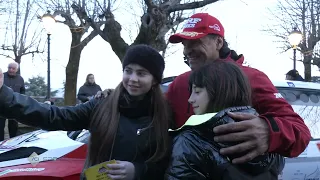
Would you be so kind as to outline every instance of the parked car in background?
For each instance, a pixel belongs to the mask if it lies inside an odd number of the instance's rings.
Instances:
[[[276,81],[278,82],[273,82],[279,91],[282,96],[290,103],[295,111],[302,117],[309,128],[311,132],[312,138],[313,138],[306,149],[299,157],[295,158],[287,158],[286,161],[285,167],[282,173],[279,177],[279,180],[320,180],[320,170],[319,172],[320,164],[320,83],[315,83],[296,81]]]

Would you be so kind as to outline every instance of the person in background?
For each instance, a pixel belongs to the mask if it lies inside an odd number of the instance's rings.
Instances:
[[[297,81],[305,81],[299,73],[298,71],[293,69],[293,70],[288,71],[286,74],[286,80]]]
[[[3,74],[4,76],[4,84],[10,88],[15,92],[22,94],[25,94],[25,83],[23,78],[18,74],[17,73],[19,68],[19,64],[15,62],[11,62],[13,63],[9,63],[8,67],[8,71]],[[10,138],[17,136],[18,128],[18,122],[13,119],[8,119],[8,129]],[[5,118],[0,117],[0,141],[4,140],[4,132],[6,120]]]
[[[83,86],[80,87],[79,91],[77,96],[79,100],[83,103],[87,102],[88,101],[97,94],[98,91],[101,91],[101,87],[97,84],[95,83],[95,79],[93,74],[88,74],[86,78],[86,81]]]
[[[234,51],[229,48],[225,38],[224,28],[218,19],[206,13],[198,13],[191,16],[187,21],[182,32],[172,35],[169,39],[169,43],[182,43],[184,50],[184,54],[189,63],[192,71],[186,72],[176,77],[170,85],[166,94],[175,114],[175,118],[176,128],[181,127],[188,119],[194,113],[188,101],[190,94],[188,87],[188,80],[191,72],[207,63],[220,59],[237,63],[249,80],[252,91],[252,106],[260,115],[254,115],[247,113],[235,113],[230,115],[236,122],[215,127],[213,132],[217,135],[211,138],[217,143],[242,142],[232,146],[220,149],[221,155],[230,155],[239,153],[243,153],[243,156],[233,159],[232,163],[242,163],[247,162],[260,155],[268,152],[273,153],[277,153],[286,157],[297,157],[305,150],[309,143],[311,138],[310,131],[304,121],[293,109],[284,98],[277,98],[278,92],[266,74],[256,69],[249,67],[243,65],[244,59],[244,55],[239,55]],[[260,57],[256,57],[258,62]]]
[[[240,112],[256,115],[255,109],[251,107],[252,101],[250,84],[247,78],[235,62],[220,60],[216,60],[192,72],[189,81],[189,87],[191,93],[189,100],[195,114],[189,118],[182,127],[171,132],[174,136],[171,158],[165,177],[166,180],[182,180],[186,179],[191,180],[252,180],[277,180],[280,173],[284,166],[284,158],[279,155],[270,153],[266,153],[257,157],[250,161],[239,165],[231,163],[231,160],[238,156],[223,156],[218,151],[223,147],[229,147],[233,144],[223,143],[216,143],[211,140],[214,135],[213,128],[219,125],[233,123],[234,121],[228,114]]]

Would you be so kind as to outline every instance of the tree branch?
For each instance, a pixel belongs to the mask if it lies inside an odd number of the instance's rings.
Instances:
[[[13,60],[14,60],[14,58],[8,55],[2,54],[0,52],[0,56],[5,56],[3,57],[9,58]]]
[[[17,49],[13,48],[9,48],[9,46],[6,46],[2,45],[1,48],[2,50],[7,51],[15,51]]]
[[[77,28],[75,21],[72,19],[71,14],[68,13],[60,10],[56,10],[53,14],[53,16],[55,16],[59,15],[63,17],[64,19],[65,17],[65,21],[62,23],[66,24],[69,28]]]
[[[88,22],[95,32],[111,45],[112,48],[115,53],[119,58],[121,61],[129,45],[127,44],[121,36],[121,31],[122,29],[120,23],[119,23],[115,20],[113,15],[110,11],[104,12],[104,15],[106,19],[104,29],[102,30],[99,28],[101,27],[96,24],[100,24],[93,21],[87,14],[85,10],[76,4],[72,4],[72,7],[77,14],[83,19],[87,22]]]
[[[88,23],[90,24],[90,25],[93,29],[93,30],[97,32],[97,34],[101,36],[105,41],[109,42],[109,41],[108,37],[104,35],[100,28],[101,27],[97,25],[87,14],[85,10],[78,5],[74,3],[71,6],[78,16],[80,18],[84,20]]]
[[[88,23],[87,22],[85,23],[81,17],[81,15],[80,17],[78,13],[76,13],[77,16],[80,22],[80,26],[84,26]],[[82,6],[84,9],[85,5],[84,7],[85,2],[83,0],[82,4],[83,2],[83,6]]]
[[[98,34],[97,32],[93,30],[81,43],[81,44],[84,48],[91,40],[95,38]]]
[[[29,54],[36,54],[34,53],[40,54],[38,53],[42,53],[45,51],[39,51],[38,49],[34,51],[30,51],[23,53],[20,55],[21,57]]]
[[[203,7],[209,4],[214,3],[220,0],[202,0],[204,1],[192,2],[190,3],[180,4],[169,6],[169,8],[167,10],[169,13],[177,11],[186,10],[195,9]]]
[[[163,37],[169,32],[169,30],[176,26],[177,26],[182,22],[187,19],[189,18],[178,17],[174,22],[171,22],[167,23],[167,25],[161,28],[160,32],[159,30],[158,38]]]
[[[38,49],[33,51],[24,52],[20,54],[18,54],[16,55],[21,57],[29,54],[33,54],[37,53],[37,54],[45,52],[43,51],[39,51]],[[1,48],[5,51],[13,51],[13,49],[5,48]],[[0,54],[1,56],[10,57],[12,59],[16,59],[11,57],[11,56],[3,54]],[[26,50],[25,48],[24,50]]]
[[[155,7],[154,2],[153,4],[152,0],[144,0],[145,3],[148,9],[151,9]]]

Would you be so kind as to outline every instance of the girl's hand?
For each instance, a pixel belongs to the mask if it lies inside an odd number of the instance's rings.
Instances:
[[[133,164],[133,163],[125,161],[117,161],[117,163],[115,164],[110,164],[106,165],[111,169],[109,170],[107,170],[107,174],[111,179],[116,180],[133,180],[134,178],[135,172],[135,168]]]

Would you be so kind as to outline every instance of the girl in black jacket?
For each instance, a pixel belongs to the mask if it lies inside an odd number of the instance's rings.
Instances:
[[[230,156],[224,156],[219,153],[220,149],[228,147],[238,143],[218,143],[213,141],[214,134],[213,128],[220,125],[235,122],[228,114],[230,112],[242,112],[251,113],[257,115],[256,111],[250,107],[251,103],[251,89],[247,79],[238,66],[234,63],[221,60],[217,60],[196,70],[191,74],[189,83],[190,85],[191,95],[189,101],[193,108],[195,115],[191,116],[183,126],[171,133],[175,136],[173,143],[173,148],[170,162],[167,170],[165,179],[172,180],[276,180],[284,165],[284,159],[279,155],[266,153],[244,164],[231,164],[233,159],[241,156],[241,154]]]
[[[171,145],[168,132],[170,117],[169,109],[161,91],[159,84],[161,81],[165,65],[163,57],[157,51],[150,47],[145,45],[136,45],[129,48],[123,60],[123,77],[122,81],[112,93],[107,98],[101,99],[93,99],[85,103],[71,107],[58,107],[40,103],[29,97],[14,93],[7,86],[2,86],[0,78],[0,115],[9,118],[13,118],[22,123],[43,128],[47,130],[61,130],[72,131],[85,129],[89,129],[91,134],[85,166],[84,170],[94,165],[107,161],[115,159],[118,163],[107,165],[111,169],[107,171],[107,175],[114,180],[147,180],[156,179],[163,180],[164,175],[170,150],[169,146]]]

